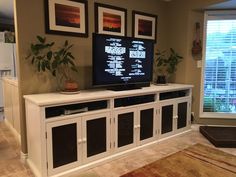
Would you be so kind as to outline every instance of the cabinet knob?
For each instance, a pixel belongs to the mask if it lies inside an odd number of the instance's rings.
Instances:
[[[83,138],[82,141],[84,143],[88,140],[85,138]]]
[[[82,139],[78,139],[77,142],[78,144],[82,143]]]
[[[137,129],[141,127],[141,125],[136,125],[135,124],[134,129]]]

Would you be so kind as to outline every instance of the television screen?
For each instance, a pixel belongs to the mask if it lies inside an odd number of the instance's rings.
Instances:
[[[116,85],[140,83],[148,83],[152,80],[153,62],[153,54],[154,42],[150,40],[138,39],[130,37],[113,36],[101,34],[93,34],[93,85],[97,86],[100,85]]]

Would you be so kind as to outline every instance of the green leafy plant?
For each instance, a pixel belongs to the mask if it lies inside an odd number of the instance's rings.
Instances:
[[[156,53],[157,57],[155,63],[156,61],[156,66],[158,74],[159,75],[163,75],[167,77],[168,77],[174,73],[176,72],[178,63],[180,63],[182,61],[183,57],[181,56],[171,48],[169,52],[163,51],[159,51]]]
[[[53,49],[55,42],[47,42],[45,37],[37,36],[37,41],[36,43],[32,43],[30,48],[30,52],[26,59],[31,59],[31,63],[36,67],[38,72],[43,72],[47,71],[51,73],[53,76],[58,77],[61,79],[63,78],[66,80],[72,80],[71,75],[71,71],[78,72],[78,70],[74,62],[75,59],[70,50],[73,46],[73,44],[69,44],[67,40],[65,42],[63,46],[62,46],[58,49]]]

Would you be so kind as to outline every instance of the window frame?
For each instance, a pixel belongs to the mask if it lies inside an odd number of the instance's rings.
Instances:
[[[229,19],[235,19],[236,21],[236,10],[219,10],[217,11],[205,11],[204,15],[204,19],[203,38],[203,48],[202,52],[203,52],[202,59],[201,78],[200,97],[200,102],[199,117],[202,118],[210,118],[229,119],[236,119],[236,113],[217,112],[203,112],[204,91],[205,68],[206,58],[206,48],[207,22],[209,20],[215,20],[220,19],[218,20]]]

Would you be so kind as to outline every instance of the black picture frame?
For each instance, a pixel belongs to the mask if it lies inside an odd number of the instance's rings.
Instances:
[[[95,31],[96,33],[105,34],[122,36],[126,36],[127,34],[127,9],[119,7],[108,5],[107,4],[95,3],[95,13],[94,11],[95,17]],[[109,21],[105,22],[106,19],[104,18],[110,18]],[[113,23],[111,22],[113,19]]]
[[[77,0],[63,1],[63,4],[61,1],[57,0],[45,0],[45,30],[47,34],[67,35],[69,36],[88,37],[88,4],[87,0]],[[74,13],[72,13],[73,11],[74,9]]]
[[[153,14],[146,13],[138,11],[132,11],[132,36],[136,38],[138,38],[154,40],[156,44],[157,38],[157,24],[158,16]]]

